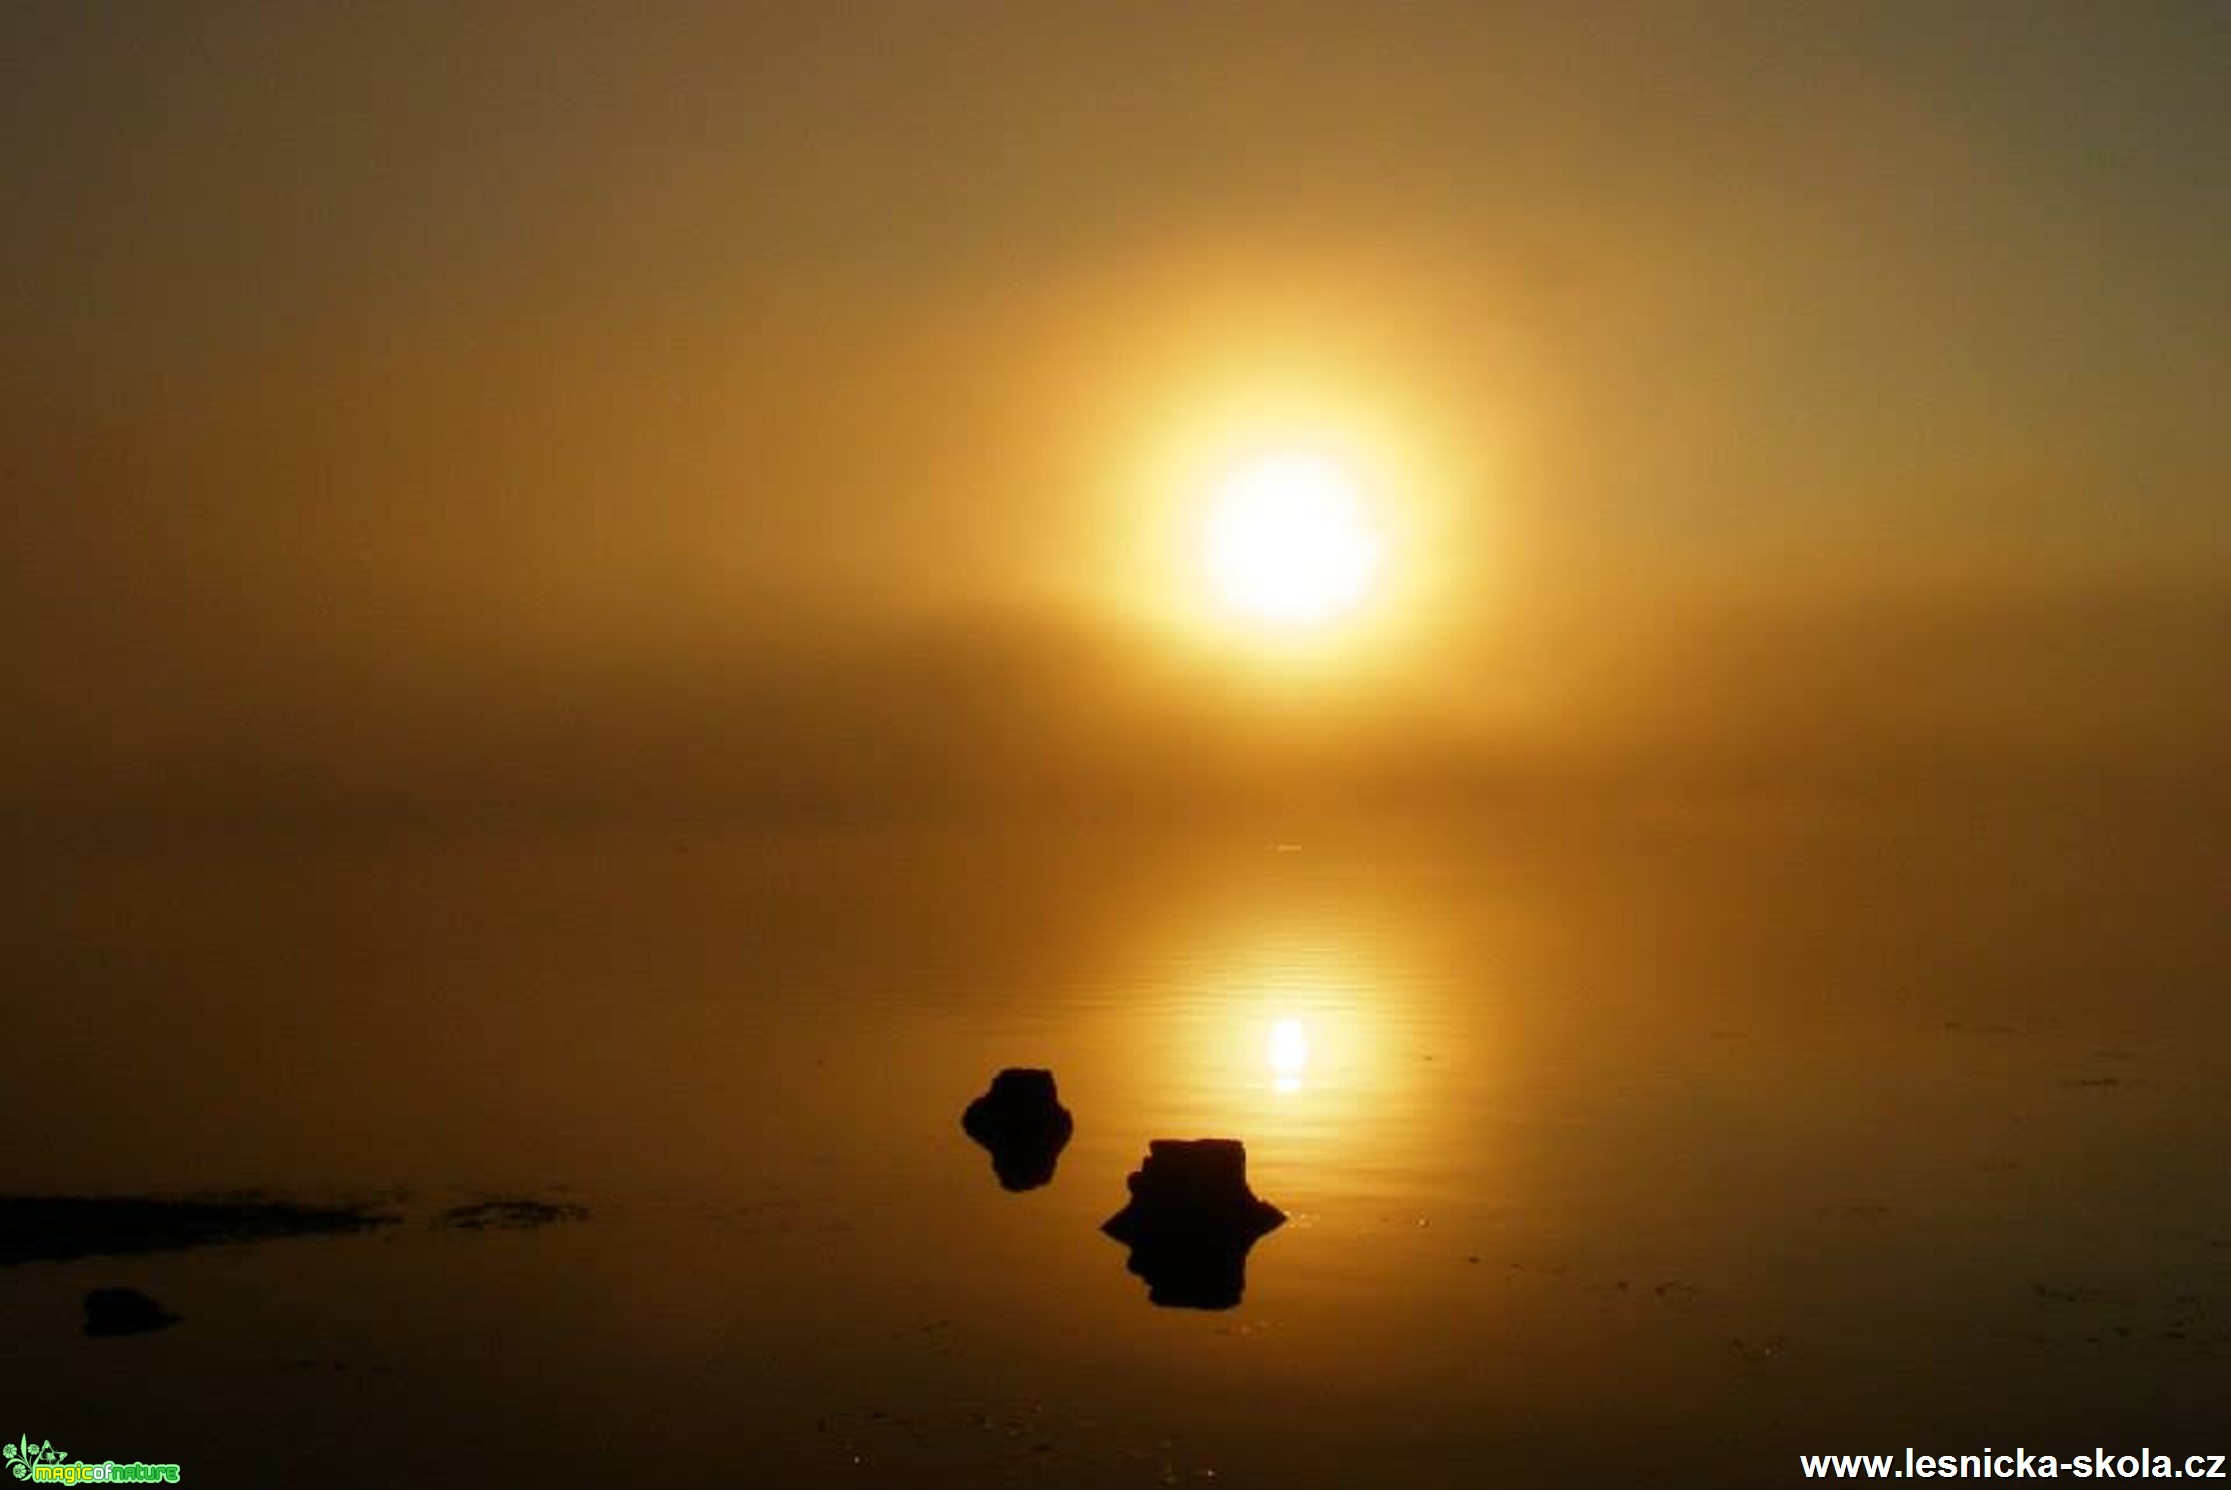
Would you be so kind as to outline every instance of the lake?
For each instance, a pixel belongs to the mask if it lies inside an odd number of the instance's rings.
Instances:
[[[1448,823],[998,828],[593,829],[20,847],[11,866],[8,1131],[0,1193],[273,1196],[374,1205],[396,1222],[363,1232],[0,1267],[0,1427],[85,1459],[178,1462],[188,1483],[461,1484],[500,1476],[588,1486],[651,1477],[831,1485],[1787,1484],[1802,1452],[2223,1450],[2231,1329],[2231,1094],[2218,1069],[2231,1027],[2231,878],[2205,825],[2098,808],[1527,812]],[[1244,1296],[1230,1309],[1158,1308],[1101,1227],[1154,1138],[1241,1139],[1254,1189],[1289,1215],[1247,1255]],[[1050,1184],[1010,1193],[958,1119],[1004,1066],[1051,1067],[1076,1126]],[[142,1288],[181,1319],[127,1339],[84,1335],[81,1298],[109,1285]],[[444,1210],[497,1198],[547,1202],[549,1225],[442,1226]]]

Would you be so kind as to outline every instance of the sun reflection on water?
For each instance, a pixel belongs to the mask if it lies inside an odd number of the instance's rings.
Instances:
[[[1387,1025],[1398,1018],[1374,966],[1353,947],[1314,937],[1299,947],[1288,937],[1246,956],[1226,959],[1201,985],[1187,1013],[1193,1034],[1185,1039],[1182,1066],[1197,1097],[1223,1114],[1236,1132],[1254,1132],[1269,1147],[1306,1139],[1314,1148],[1351,1129],[1388,1096]]]
[[[1309,1064],[1309,1042],[1306,1028],[1300,1020],[1286,1016],[1275,1021],[1271,1028],[1267,1060],[1274,1074],[1273,1088],[1282,1093],[1298,1092],[1302,1086],[1302,1078]]]
[[[1352,892],[1331,910],[1297,895],[1297,903],[1204,926],[1205,916],[1189,916],[1161,966],[1125,979],[1125,997],[1106,1002],[1107,1086],[1122,1093],[1131,1126],[1150,1139],[1228,1138],[1245,1143],[1249,1168],[1266,1200],[1305,1212],[1388,1201],[1438,1142],[1433,1118],[1451,1098],[1447,1083],[1469,1042],[1448,1018],[1456,1001],[1438,998],[1430,967],[1421,968],[1399,925]]]

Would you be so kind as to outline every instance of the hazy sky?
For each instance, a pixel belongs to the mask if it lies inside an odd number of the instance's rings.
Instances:
[[[2217,407],[2231,380],[2231,12],[2219,5],[1679,5],[105,6],[70,2],[0,8],[0,263],[10,290],[0,363],[12,727],[1,760],[11,810],[462,810],[674,797],[692,808],[1249,780],[1267,760],[1308,781],[1470,782],[1577,763],[1695,756],[1731,771],[2039,762],[2054,770],[2192,770],[2231,735],[2231,427]],[[1390,591],[1408,586],[1415,623],[1366,664],[1296,689],[1152,627],[1182,450],[1357,428],[1398,454]]]

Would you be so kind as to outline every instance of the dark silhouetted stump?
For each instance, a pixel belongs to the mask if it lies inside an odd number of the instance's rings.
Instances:
[[[1165,1306],[1223,1310],[1239,1303],[1243,1294],[1246,1259],[1255,1241],[1284,1223],[1285,1213],[1254,1195],[1247,1182],[1245,1148],[1237,1140],[1205,1139],[1192,1141],[1154,1140],[1144,1165],[1129,1177],[1130,1204],[1104,1224],[1103,1231],[1131,1248],[1129,1269],[1148,1283],[1151,1302]]]

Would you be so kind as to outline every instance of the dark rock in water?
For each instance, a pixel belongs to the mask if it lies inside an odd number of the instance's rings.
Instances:
[[[996,1073],[987,1092],[969,1104],[963,1115],[963,1129],[986,1145],[1010,1138],[1054,1130],[1067,1132],[1072,1122],[1070,1114],[1059,1103],[1054,1075],[1048,1069],[1008,1068]]]
[[[115,1336],[143,1333],[163,1328],[177,1322],[179,1318],[149,1296],[127,1286],[90,1290],[84,1297],[85,1322],[84,1333],[89,1336]]]
[[[1206,1139],[1193,1141],[1155,1140],[1141,1169],[1129,1176],[1130,1204],[1104,1224],[1103,1231],[1130,1247],[1129,1270],[1148,1282],[1150,1302],[1161,1306],[1224,1310],[1240,1303],[1244,1289],[1246,1259],[1255,1241],[1283,1223],[1285,1214],[1254,1195],[1246,1181],[1244,1145],[1234,1140]]]
[[[1009,1068],[996,1073],[988,1092],[968,1105],[961,1122],[965,1132],[991,1153],[994,1172],[1002,1186],[1012,1192],[1043,1186],[1053,1178],[1058,1158],[1073,1132],[1073,1116],[1059,1103],[1053,1074],[1045,1069]]]

